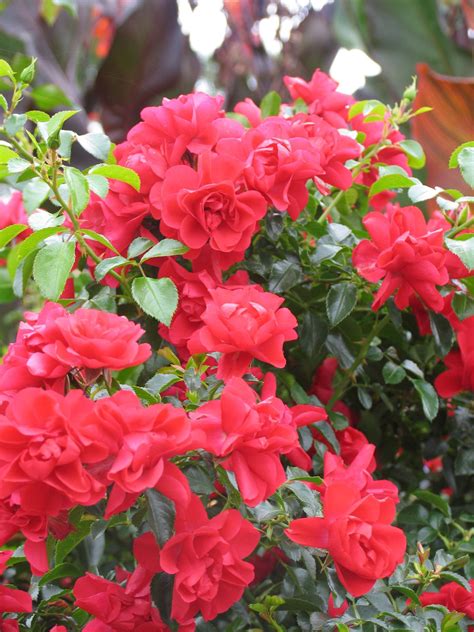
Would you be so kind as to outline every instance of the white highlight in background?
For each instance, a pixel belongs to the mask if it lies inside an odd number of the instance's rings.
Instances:
[[[373,60],[363,51],[359,49],[352,49],[340,48],[335,57],[331,65],[329,72],[330,76],[339,83],[339,91],[348,94],[352,94],[357,90],[365,86],[366,77],[376,76],[381,73],[381,66]]]

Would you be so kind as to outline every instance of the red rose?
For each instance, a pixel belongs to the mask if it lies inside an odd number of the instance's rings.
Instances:
[[[44,348],[44,353],[70,367],[85,367],[93,369],[104,368],[119,370],[140,364],[146,361],[151,356],[151,350],[149,344],[140,344],[136,341],[145,333],[140,326],[124,317],[111,313],[93,309],[79,309],[55,321],[62,337]]]
[[[196,256],[207,243],[215,253],[243,253],[250,244],[251,238],[257,229],[257,223],[266,213],[267,205],[262,195],[254,191],[246,191],[238,181],[242,177],[243,164],[233,157],[221,156],[208,152],[199,157],[197,170],[185,165],[173,167],[168,171],[161,192],[163,201],[161,228],[163,234],[170,237],[176,237],[188,246],[194,252],[188,253],[188,257]]]
[[[243,375],[254,358],[281,368],[285,366],[286,362],[283,352],[283,342],[296,339],[297,335],[294,330],[297,325],[296,319],[288,309],[280,307],[284,299],[274,294],[262,291],[258,285],[239,289],[229,289],[220,288],[210,291],[212,300],[208,302],[206,309],[202,316],[204,326],[195,333],[188,344],[190,353],[219,352],[223,355],[219,359],[217,376],[222,379]]]
[[[303,99],[310,107],[310,112],[321,116],[336,128],[346,127],[348,107],[355,102],[352,96],[337,92],[338,84],[325,73],[317,69],[313,74],[311,80],[307,82],[298,77],[284,76],[284,82],[293,99]]]
[[[28,593],[20,590],[10,588],[6,586],[0,585],[0,613],[32,612],[32,598]],[[4,573],[7,562],[13,554],[13,551],[0,551],[0,575]]]
[[[334,560],[336,571],[341,582],[350,594],[356,597],[369,592],[376,580],[391,575],[396,567],[403,559],[406,548],[406,539],[404,533],[399,529],[390,525],[395,516],[395,503],[390,497],[380,501],[373,495],[362,496],[357,486],[347,481],[336,481],[327,487],[323,500],[323,518],[304,518],[293,521],[285,532],[291,540],[303,545],[327,550]]]
[[[94,404],[79,391],[72,391],[66,396],[40,389],[30,388],[22,391],[13,398],[4,415],[0,415],[0,497],[5,499],[11,495],[12,501],[28,513],[55,516],[62,510],[78,504],[93,505],[104,496],[105,489],[85,468],[82,461],[82,445],[71,436],[70,429],[82,415],[87,415]]]
[[[334,618],[338,618],[342,616],[346,611],[350,607],[346,599],[345,599],[339,607],[335,606],[334,599],[332,593],[331,593],[328,600],[328,606],[327,613],[330,617]]]
[[[469,583],[471,587],[470,591],[455,582],[450,582],[442,586],[439,592],[425,592],[420,595],[420,601],[423,606],[434,604],[443,605],[449,610],[466,614],[470,619],[474,619],[474,580],[470,580]]]
[[[270,496],[286,479],[285,472],[280,461],[280,454],[290,454],[300,446],[297,431],[297,424],[291,410],[277,397],[271,396],[259,401],[255,392],[241,378],[233,378],[226,385],[219,400],[214,400],[203,405],[191,415],[197,445],[220,457],[224,457],[222,464],[225,468],[233,471],[245,503],[251,506],[255,506]],[[315,406],[313,411],[302,423],[308,424],[325,417],[325,412]]]
[[[259,532],[235,510],[226,510],[191,531],[178,533],[165,544],[160,555],[160,565],[166,573],[175,575],[173,594],[171,617],[179,622],[187,622],[200,611],[206,622],[229,609],[241,596],[254,577],[253,565],[242,560],[255,549],[259,541]]]
[[[449,277],[445,264],[446,252],[443,243],[443,231],[428,224],[421,211],[415,206],[401,208],[391,205],[386,213],[374,212],[368,214],[363,218],[363,223],[370,235],[371,241],[363,240],[355,248],[353,254],[353,263],[360,275],[370,282],[377,282],[383,278],[383,282],[376,295],[371,309],[377,310],[385,303],[389,296],[395,293],[395,303],[400,310],[409,306],[410,299],[414,294],[418,295],[430,309],[439,313],[444,307],[444,299],[435,286],[448,283]]]
[[[452,397],[463,391],[474,392],[474,315],[459,322],[454,327],[456,335],[459,351],[450,351],[444,360],[447,370],[440,374],[435,380],[435,386],[440,396],[444,398]]]

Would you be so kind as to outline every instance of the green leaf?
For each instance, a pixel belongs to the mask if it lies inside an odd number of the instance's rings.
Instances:
[[[400,366],[389,360],[384,366],[382,370],[382,373],[385,383],[390,384],[399,384],[406,377],[406,373],[403,367]]]
[[[357,289],[355,285],[345,282],[343,282],[331,287],[326,298],[326,310],[330,324],[334,327],[344,320],[353,310],[357,301]]]
[[[43,586],[45,585],[66,577],[71,577],[75,578],[80,576],[82,572],[78,567],[73,564],[69,563],[61,563],[43,575],[39,581],[39,586]]]
[[[144,312],[168,326],[170,325],[173,316],[178,304],[178,294],[175,284],[168,278],[152,279],[145,277],[139,277],[134,279],[132,286],[132,294],[134,299]]]
[[[420,500],[429,504],[440,510],[444,516],[449,517],[451,516],[451,509],[448,502],[438,495],[426,490],[417,490],[412,494]]]
[[[8,147],[2,144],[0,144],[0,164],[6,164],[10,161],[8,160],[14,159],[19,157],[17,153]]]
[[[109,189],[109,184],[107,179],[100,175],[90,174],[85,177],[89,185],[89,189],[101,198],[103,199],[107,196]]]
[[[118,267],[130,263],[124,257],[120,256],[116,256],[111,258],[105,259],[98,263],[95,269],[94,274],[97,281],[101,281],[110,271]]]
[[[440,194],[444,190],[439,187],[432,188],[421,183],[418,184],[415,184],[409,188],[408,193],[410,200],[415,203],[428,200],[433,198]]]
[[[59,146],[57,152],[59,155],[67,160],[70,160],[71,154],[71,150],[73,142],[75,141],[76,135],[75,133],[69,130],[61,130],[59,133]]]
[[[463,149],[468,148],[474,148],[474,141],[468,141],[458,146],[452,153],[450,157],[448,165],[450,169],[459,167],[459,160],[458,162],[459,155]]]
[[[0,75],[1,77],[6,76],[13,80],[14,78],[14,74],[13,70],[7,61],[3,59],[0,59]]]
[[[319,421],[312,424],[321,434],[324,438],[329,444],[336,454],[340,454],[340,446],[333,429],[330,424],[325,421]]]
[[[81,228],[81,234],[86,238],[88,238],[98,242],[110,250],[118,255],[120,254],[113,244],[104,236],[96,232],[89,229]]]
[[[79,543],[83,541],[85,537],[89,535],[91,528],[95,521],[96,520],[86,519],[85,520],[81,520],[74,530],[70,533],[62,540],[57,541],[55,553],[55,560],[56,564],[62,563],[66,556],[77,547]]]
[[[7,112],[8,110],[8,104],[3,94],[0,94],[0,107],[4,110],[2,111]]]
[[[144,252],[153,246],[154,242],[148,239],[141,237],[136,237],[131,243],[128,249],[127,254],[127,258],[133,258],[137,257]]]
[[[7,132],[10,136],[14,136],[18,132],[21,130],[27,121],[26,115],[22,114],[12,114],[7,118],[5,118],[4,123],[5,128]]]
[[[460,320],[463,320],[469,317],[474,316],[474,298],[471,297],[465,294],[455,294],[452,300],[452,306],[455,313]]]
[[[152,247],[141,259],[141,262],[144,262],[148,260],[156,257],[160,257],[173,256],[184,254],[188,252],[189,248],[180,242],[176,240],[172,239],[163,239]]]
[[[472,188],[474,188],[474,146],[466,147],[461,150],[458,155],[458,161],[460,168],[461,173],[464,179],[468,185]]]
[[[152,601],[158,610],[163,621],[171,629],[175,629],[171,619],[172,599],[174,582],[175,576],[164,572],[160,572],[154,576],[151,582],[150,590]]]
[[[118,180],[127,184],[128,184],[138,191],[140,190],[140,179],[137,173],[130,169],[119,165],[99,165],[91,169],[91,173],[104,176],[110,179]]]
[[[445,240],[446,247],[452,252],[457,255],[470,271],[474,269],[474,234],[465,234],[467,235],[462,235],[455,239],[453,239],[446,237]]]
[[[85,209],[89,201],[90,194],[88,181],[81,171],[73,167],[68,167],[64,169],[64,176],[70,195],[71,202],[74,213],[78,216]]]
[[[281,102],[281,98],[279,94],[275,91],[271,91],[264,96],[260,104],[261,115],[263,119],[272,116],[277,116],[280,111]]]
[[[67,242],[54,242],[46,245],[37,254],[33,267],[33,276],[43,296],[53,301],[57,300],[63,291],[75,260],[75,249],[76,243],[71,240]]]
[[[107,160],[108,155],[111,147],[111,141],[105,134],[98,132],[100,133],[89,133],[82,135],[78,135],[77,138],[78,143],[83,147],[83,149],[96,158],[103,161]]]
[[[390,586],[390,590],[395,590],[399,592],[411,600],[416,605],[421,605],[421,603],[418,596],[414,590],[408,587],[404,586],[396,585]]]
[[[5,246],[17,236],[23,232],[29,227],[23,224],[13,224],[0,230],[0,249],[4,248]]]
[[[39,122],[37,125],[38,130],[41,135],[46,142],[48,141],[57,134],[67,120],[80,111],[78,110],[67,110],[55,114],[46,122]]]
[[[31,179],[23,190],[23,204],[27,212],[30,213],[35,210],[41,205],[48,195],[50,191],[49,186],[44,182],[38,178]]]
[[[383,116],[385,114],[387,107],[381,102],[372,98],[371,100],[366,100],[358,101],[352,105],[349,111],[348,116],[349,120],[362,113],[364,116],[375,115]]]
[[[299,337],[298,338],[301,349],[308,358],[315,358],[320,351],[326,339],[328,332],[328,326],[326,321],[318,315],[313,312],[305,311],[301,322],[298,328]]]
[[[442,571],[440,574],[440,578],[449,581],[453,581],[455,582],[470,592],[473,592],[469,582],[462,576],[456,573],[449,571]]]
[[[13,174],[22,173],[31,167],[31,163],[21,158],[15,158],[8,161],[8,173]]]
[[[30,110],[25,113],[28,119],[36,123],[41,122],[47,122],[50,118],[50,117],[47,113],[40,110]]]
[[[28,223],[33,231],[38,231],[44,228],[60,226],[64,223],[65,219],[64,215],[62,213],[56,214],[49,213],[48,211],[42,210],[40,209],[31,214],[28,219]]]
[[[448,320],[440,314],[436,314],[432,312],[429,312],[430,323],[437,351],[443,357],[447,355],[451,348],[454,337],[453,331]]]
[[[400,174],[389,174],[391,175],[386,175],[378,179],[370,188],[369,193],[369,197],[373,197],[375,195],[379,193],[390,189],[403,188],[408,188],[413,186],[416,182],[411,178],[407,176]]]
[[[300,266],[292,261],[286,260],[281,260],[274,263],[271,268],[268,286],[270,292],[281,293],[290,289],[302,281],[304,277]]]
[[[431,384],[422,379],[411,379],[411,380],[421,399],[424,415],[431,421],[437,416],[439,408],[439,402],[437,394],[435,390]]]
[[[155,489],[150,489],[145,492],[148,505],[148,521],[158,543],[162,547],[169,540],[173,533],[175,517],[175,511],[173,502]]]
[[[43,85],[36,86],[32,89],[30,95],[37,107],[43,110],[50,111],[58,107],[63,106],[69,107],[72,105],[70,100],[60,88],[53,84],[41,84]]]
[[[399,142],[399,145],[407,155],[408,161],[409,166],[418,169],[422,168],[425,165],[426,159],[423,149],[419,142],[410,139]]]
[[[55,227],[45,228],[35,232],[27,237],[27,238],[15,247],[12,251],[8,261],[8,268],[11,275],[13,276],[20,262],[36,249],[43,240],[51,236],[65,231],[66,228],[59,226]]]

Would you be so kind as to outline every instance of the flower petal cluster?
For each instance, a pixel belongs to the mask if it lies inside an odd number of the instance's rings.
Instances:
[[[447,370],[441,373],[435,380],[435,386],[440,396],[446,398],[452,397],[462,392],[474,392],[474,316],[470,316],[462,321],[458,321],[454,326],[454,329],[459,350],[450,351],[444,359]]]
[[[464,614],[470,619],[474,619],[474,580],[469,580],[470,591],[455,582],[450,582],[443,585],[439,591],[431,592],[423,592],[419,597],[422,605],[426,606],[435,604],[444,606],[450,611],[460,612]]]

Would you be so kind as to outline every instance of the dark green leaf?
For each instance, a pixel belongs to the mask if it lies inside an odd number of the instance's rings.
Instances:
[[[417,498],[437,508],[447,517],[451,517],[451,510],[448,502],[438,495],[426,490],[418,490],[413,493]]]
[[[79,543],[83,541],[85,537],[89,535],[91,528],[95,521],[90,519],[86,519],[80,521],[73,531],[70,533],[62,540],[56,541],[55,560],[56,564],[61,563],[70,552],[77,547]]]
[[[139,277],[134,279],[132,286],[132,294],[134,299],[144,312],[168,326],[170,325],[173,316],[178,304],[178,294],[175,284],[168,278],[152,279],[145,277]]]
[[[474,298],[471,297],[465,294],[455,294],[452,300],[452,306],[455,313],[460,320],[463,320],[469,317],[474,316]]]
[[[394,585],[390,587],[390,588],[399,592],[405,596],[409,599],[416,605],[421,605],[421,603],[418,596],[414,590],[408,587],[404,586],[396,585]]]
[[[400,366],[389,360],[384,366],[382,370],[382,373],[385,383],[390,384],[399,384],[406,377],[406,373],[403,367]]]
[[[155,489],[150,489],[145,492],[148,504],[148,521],[158,543],[162,547],[169,540],[173,533],[175,517],[175,511],[173,502]]]
[[[172,625],[171,618],[172,599],[174,580],[174,575],[170,575],[166,573],[162,572],[154,576],[151,583],[151,597],[153,602],[159,611],[161,618],[165,624],[169,626]]]
[[[431,421],[437,416],[439,408],[439,402],[437,394],[435,390],[431,384],[422,379],[411,379],[411,380],[421,399],[424,415]]]
[[[326,309],[329,320],[332,327],[336,326],[341,322],[351,313],[355,306],[357,301],[357,290],[355,285],[345,282],[343,282],[331,287],[326,299]]]
[[[450,324],[448,320],[440,314],[429,312],[429,317],[432,331],[435,341],[436,349],[440,356],[446,356],[450,350],[453,343],[454,335]]]
[[[306,311],[303,316],[302,321],[298,328],[299,336],[299,341],[301,349],[308,358],[313,358],[319,353],[324,343],[327,336],[328,330],[327,322],[314,312]]]
[[[286,260],[280,260],[273,264],[270,272],[269,285],[269,292],[281,293],[286,291],[298,284],[303,280],[303,274],[300,266],[292,261]]]
[[[470,592],[472,591],[470,584],[464,577],[456,573],[449,571],[442,571],[440,574],[440,578],[449,581],[453,581],[455,582]]]
[[[82,571],[78,567],[73,564],[69,563],[61,563],[43,575],[39,581],[39,586],[43,586],[63,578],[70,577],[76,578],[82,575]]]
[[[456,456],[455,465],[455,475],[465,476],[474,474],[474,448],[470,448],[468,449],[463,449],[459,450]]]
[[[161,257],[174,256],[184,254],[188,252],[189,248],[180,242],[176,240],[172,239],[163,239],[152,247],[141,259],[141,262],[144,262],[150,259],[157,257]]]
[[[69,99],[60,88],[53,84],[41,84],[43,85],[36,86],[32,89],[30,95],[37,107],[43,110],[51,111],[60,106],[71,107],[71,102]]]
[[[321,434],[324,438],[329,444],[336,454],[339,454],[340,450],[340,446],[333,429],[330,424],[325,421],[319,421],[313,424],[313,425]]]
[[[75,260],[75,242],[71,241],[66,242],[62,241],[58,241],[45,245],[38,253],[35,259],[33,267],[33,276],[43,297],[56,301],[63,291]]]

